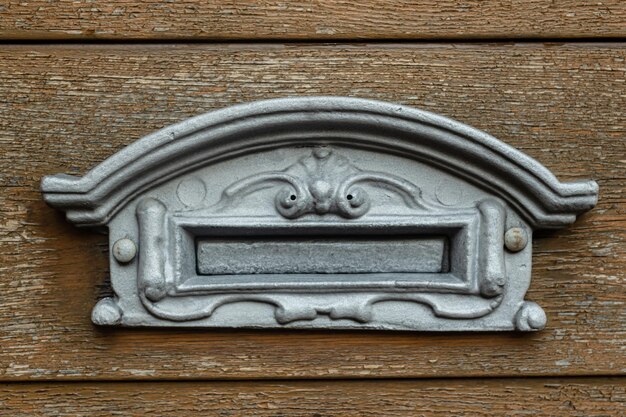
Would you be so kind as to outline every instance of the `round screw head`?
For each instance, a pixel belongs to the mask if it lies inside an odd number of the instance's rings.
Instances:
[[[122,238],[115,242],[112,248],[113,255],[118,262],[123,263],[127,263],[133,260],[137,253],[137,249],[135,243],[130,239],[126,238]]]
[[[523,228],[517,227],[512,227],[506,231],[504,238],[505,247],[512,252],[518,252],[524,249],[528,242],[528,236],[526,232]]]

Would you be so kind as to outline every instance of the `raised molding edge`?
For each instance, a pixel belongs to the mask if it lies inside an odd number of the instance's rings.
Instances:
[[[548,169],[527,155],[483,132],[451,119],[421,110],[385,102],[343,97],[300,97],[268,100],[238,105],[204,114],[165,128],[141,139],[118,152],[81,177],[60,174],[43,177],[41,187],[45,201],[51,206],[64,210],[72,223],[84,226],[103,226],[129,200],[147,188],[189,171],[216,161],[266,149],[314,142],[325,145],[348,143],[354,146],[401,155],[442,167],[476,184],[486,187],[517,209],[533,228],[557,228],[574,222],[576,215],[593,207],[598,200],[598,184],[592,180],[561,183]]]

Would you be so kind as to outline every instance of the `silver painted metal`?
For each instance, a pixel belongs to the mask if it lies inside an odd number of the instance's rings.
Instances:
[[[528,245],[533,229],[563,227],[573,222],[578,214],[595,206],[599,188],[594,181],[561,183],[540,163],[481,131],[434,114],[390,103],[339,97],[303,97],[249,103],[205,114],[164,129],[127,146],[82,177],[55,175],[42,179],[43,198],[52,206],[65,210],[70,221],[80,226],[107,226],[112,243],[111,280],[115,296],[98,301],[91,318],[98,325],[222,327],[346,328],[446,331],[477,330],[539,330],[546,325],[546,315],[538,305],[523,300],[531,278],[532,245]]]
[[[505,236],[505,244],[506,248],[512,252],[518,252],[523,249],[527,245],[528,241],[528,236],[524,229],[520,227],[512,227],[506,231]]]
[[[130,239],[126,238],[123,238],[118,240],[113,244],[112,251],[114,257],[118,262],[123,263],[127,263],[133,260],[137,252],[136,244]]]

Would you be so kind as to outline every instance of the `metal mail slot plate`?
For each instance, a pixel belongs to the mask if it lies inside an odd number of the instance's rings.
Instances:
[[[77,225],[95,227],[109,233],[112,296],[98,301],[91,318],[98,325],[204,327],[296,328],[456,331],[540,330],[546,323],[546,315],[537,304],[524,299],[531,277],[533,230],[564,227],[597,203],[598,187],[594,181],[559,182],[543,165],[486,133],[441,116],[395,104],[344,97],[304,97],[248,103],[198,116],[151,134],[113,155],[82,177],[54,175],[43,178],[42,189],[46,202],[67,212],[68,219]]]

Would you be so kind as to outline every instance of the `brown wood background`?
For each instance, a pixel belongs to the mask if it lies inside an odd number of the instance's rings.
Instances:
[[[626,414],[626,243],[626,118],[626,3],[619,1],[345,1],[191,1],[166,3],[130,0],[109,2],[55,1],[10,1],[0,4],[0,367],[0,415],[194,415],[327,416],[536,415],[617,416]],[[109,293],[106,236],[75,228],[42,202],[38,187],[41,176],[59,172],[81,174],[127,144],[154,130],[212,109],[261,98],[320,94],[356,96],[397,102],[437,112],[482,129],[538,159],[564,181],[590,177],[600,182],[600,204],[567,229],[538,235],[534,243],[533,281],[527,297],[545,307],[549,321],[545,331],[529,334],[372,332],[103,329],[90,324],[89,313],[97,299]]]
[[[73,39],[81,41],[89,39],[144,40],[184,39],[203,40],[222,40],[295,39],[299,40],[376,39],[482,39],[505,38],[515,39],[534,38],[595,38],[622,37],[625,32],[626,8],[621,0],[397,0],[194,0],[175,1],[139,0],[88,1],[84,0],[35,1],[5,0],[0,7],[0,35],[6,39]]]

